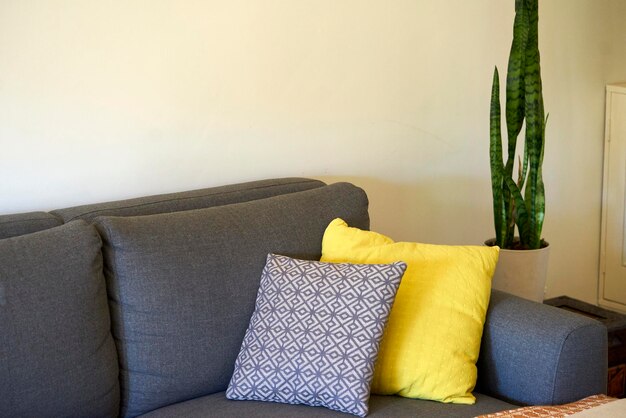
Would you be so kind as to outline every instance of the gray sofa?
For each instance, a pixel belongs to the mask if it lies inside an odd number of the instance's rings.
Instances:
[[[290,178],[262,181],[41,212],[0,216],[0,417],[109,417],[118,416],[173,417],[341,417],[345,414],[318,407],[226,399],[224,394],[252,311],[266,255],[271,252],[307,259],[319,259],[324,229],[333,218],[340,217],[355,227],[369,228],[368,201],[364,190],[347,183],[327,185],[315,179]],[[606,391],[607,332],[600,322],[494,291],[491,299],[478,366],[479,374],[475,405],[454,405],[389,396],[371,396],[369,417],[469,417],[513,408],[517,405],[565,403]]]

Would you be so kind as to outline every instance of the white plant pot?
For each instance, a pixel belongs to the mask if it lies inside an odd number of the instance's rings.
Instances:
[[[549,254],[549,244],[546,247],[534,250],[518,250],[500,249],[499,258],[492,282],[492,288],[499,290],[530,300],[543,303],[544,297],[547,274]],[[487,240],[485,244],[493,243],[494,240]]]

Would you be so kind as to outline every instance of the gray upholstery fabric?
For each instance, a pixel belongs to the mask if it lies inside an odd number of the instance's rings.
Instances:
[[[51,228],[62,224],[63,222],[57,217],[45,212],[28,212],[30,213],[25,213],[5,215],[0,215],[0,239],[23,235]]]
[[[267,254],[272,252],[303,259],[319,259],[324,229],[333,218],[341,217],[355,227],[368,228],[367,197],[361,189],[346,183],[339,183],[320,188],[242,203],[175,213],[135,217],[102,217],[95,221],[104,241],[105,267],[115,336],[120,358],[122,398],[122,414],[128,416],[137,415],[171,403],[225,390],[233,370],[233,366],[252,312],[261,274]]]
[[[105,285],[102,269],[101,241],[94,227],[78,220],[66,225],[31,234],[0,241],[0,417],[114,417],[119,409],[118,366],[114,343],[111,335]]]
[[[329,410],[325,408],[300,405],[289,405],[270,402],[248,401],[233,401],[226,399],[223,392],[206,396],[163,408],[147,414],[141,418],[296,418],[346,418],[352,416],[340,412]],[[368,418],[432,418],[436,417],[459,418],[467,418],[514,408],[515,406],[481,394],[476,394],[477,402],[473,405],[445,404],[436,402],[410,399],[393,396],[383,396],[375,395],[371,397]]]
[[[607,337],[606,328],[600,322],[556,308],[518,298],[502,292],[493,291],[484,331],[478,367],[479,374],[478,385],[480,391],[518,404],[546,405],[568,403],[599,393],[606,393],[607,351]]]
[[[66,222],[76,219],[84,219],[91,222],[98,216],[129,216],[148,215],[171,212],[198,209],[259,199],[277,195],[301,191],[324,186],[323,182],[317,180],[302,178],[280,178],[228,185],[183,192],[149,196],[131,199],[86,205],[55,210],[51,213],[61,218]]]

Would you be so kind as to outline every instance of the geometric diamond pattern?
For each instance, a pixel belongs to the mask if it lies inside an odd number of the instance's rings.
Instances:
[[[361,416],[367,415],[370,390],[379,344],[406,264],[401,262],[390,264],[338,264],[299,260],[269,253],[262,275],[254,312],[244,338],[226,394],[228,399],[268,401],[324,407]]]

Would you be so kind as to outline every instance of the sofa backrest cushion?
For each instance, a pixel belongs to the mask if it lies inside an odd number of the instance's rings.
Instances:
[[[317,260],[321,254],[321,241],[325,229],[332,218],[341,217],[362,228],[369,228],[366,194],[357,187],[344,182],[320,188],[237,204],[168,214],[134,217],[102,217],[95,221],[104,241],[105,268],[113,322],[113,331],[120,359],[121,408],[122,416],[135,416],[169,404],[225,390],[232,374],[235,360],[252,313],[262,271],[268,253],[276,253],[302,259]]]
[[[50,212],[67,222],[76,219],[84,219],[91,222],[98,216],[131,216],[148,215],[197,209],[236,203],[301,191],[324,186],[323,182],[316,180],[304,178],[281,178],[256,181],[175,193],[156,195],[117,201],[85,205],[55,210]]]
[[[26,213],[3,215],[0,216],[0,239],[3,239],[27,234],[51,228],[62,224],[63,223],[61,219],[51,214],[44,212],[30,212]]]
[[[119,406],[118,362],[111,332],[105,285],[102,269],[101,240],[94,227],[82,221],[72,223],[28,235],[0,240],[0,417],[34,416],[95,417],[112,417],[117,415]]]

